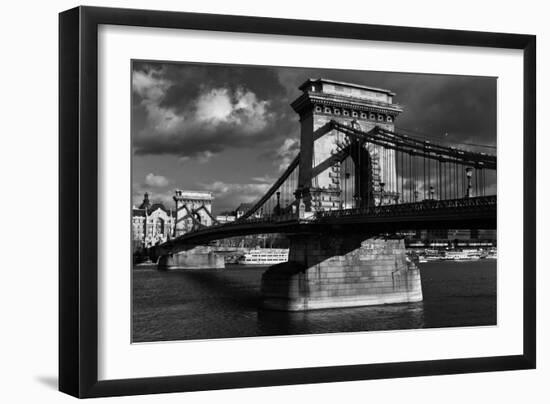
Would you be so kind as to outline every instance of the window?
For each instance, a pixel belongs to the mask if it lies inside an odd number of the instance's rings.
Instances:
[[[393,120],[392,116],[388,115],[386,119],[388,123],[389,122],[392,122]]]

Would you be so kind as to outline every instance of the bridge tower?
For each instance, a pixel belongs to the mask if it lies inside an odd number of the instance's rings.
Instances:
[[[175,190],[175,193],[173,197],[176,205],[176,221],[174,233],[176,237],[186,233],[191,230],[199,224],[201,225],[208,226],[212,225],[212,221],[211,210],[213,197],[211,192],[203,191],[193,191]]]
[[[212,220],[211,210],[213,197],[211,192],[182,190],[177,189],[173,197],[176,205],[176,221],[174,231],[174,236],[178,237],[200,226],[212,226]],[[191,245],[179,252],[160,255],[157,266],[158,270],[180,269],[225,268],[224,259],[222,255],[217,254],[211,247]]]
[[[291,105],[301,118],[301,143],[298,188],[295,194],[307,211],[342,210],[343,190],[348,189],[346,181],[353,181],[354,207],[396,203],[398,196],[386,190],[397,189],[396,155],[394,151],[357,139],[346,138],[329,124],[331,120],[367,132],[378,126],[389,131],[394,131],[394,120],[403,109],[392,102],[395,94],[391,91],[324,79],[310,79],[300,86],[303,93]],[[262,275],[262,305],[269,309],[294,311],[379,304],[417,302],[422,300],[420,271],[407,257],[403,239],[380,236],[366,226],[357,226],[354,231],[306,233],[290,235],[289,261],[271,267]],[[341,173],[342,162],[347,160],[343,167],[354,169],[352,173]]]
[[[342,209],[342,190],[346,187],[343,181],[351,181],[347,188],[354,190],[355,207],[394,203],[397,196],[383,190],[396,188],[397,178],[395,152],[372,144],[359,144],[353,139],[346,139],[343,134],[335,130],[326,131],[327,124],[332,120],[367,132],[377,126],[393,131],[395,118],[402,112],[402,108],[393,102],[394,93],[388,90],[324,79],[309,79],[298,88],[303,92],[291,105],[300,116],[301,132],[301,142],[298,191],[297,196],[304,200],[306,211]],[[341,163],[332,157],[340,152],[347,143],[350,147],[354,173],[341,173]]]

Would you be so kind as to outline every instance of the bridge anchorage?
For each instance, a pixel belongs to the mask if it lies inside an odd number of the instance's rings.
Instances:
[[[270,189],[237,222],[197,228],[157,247],[155,253],[159,255],[170,255],[194,245],[204,244],[212,240],[248,234],[283,233],[288,235],[290,242],[289,261],[269,268],[262,277],[263,308],[291,311],[421,301],[422,295],[420,272],[407,258],[403,239],[394,235],[402,230],[444,228],[496,228],[496,156],[433,143],[422,139],[395,127],[395,120],[404,109],[393,102],[394,93],[386,90],[322,79],[309,79],[300,88],[303,92],[291,105],[299,115],[301,128],[300,152]]]

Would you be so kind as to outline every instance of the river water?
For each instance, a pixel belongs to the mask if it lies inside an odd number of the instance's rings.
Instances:
[[[481,260],[469,262],[433,262],[420,264],[424,302],[288,313],[262,310],[258,309],[260,298],[260,280],[265,267],[228,266],[224,269],[182,270],[163,272],[157,271],[153,268],[138,267],[133,270],[132,335],[133,342],[222,338],[343,332],[492,325],[496,325],[496,260]]]

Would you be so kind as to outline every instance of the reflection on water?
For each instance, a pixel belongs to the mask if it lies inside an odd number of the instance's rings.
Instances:
[[[133,272],[133,342],[261,336],[424,328],[457,326],[496,325],[496,260],[482,260],[474,262],[444,262],[420,264],[424,301],[416,303],[319,310],[304,312],[278,312],[259,309],[261,275],[266,268],[231,266],[225,269],[217,269],[159,272],[152,268],[136,268]]]
[[[362,307],[287,313],[263,310],[258,311],[258,335],[300,334],[358,331],[381,330],[400,328],[423,328],[423,302],[418,303]]]

